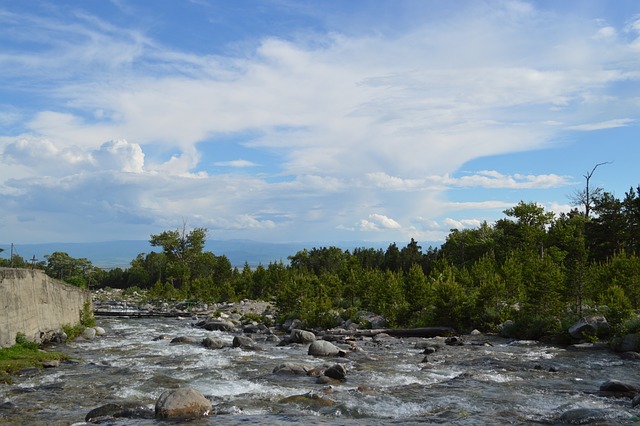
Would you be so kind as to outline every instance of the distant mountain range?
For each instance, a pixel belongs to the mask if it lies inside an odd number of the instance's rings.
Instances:
[[[230,261],[232,265],[240,268],[246,263],[255,268],[259,264],[266,266],[271,262],[288,262],[288,256],[294,255],[300,250],[321,247],[335,246],[345,250],[352,250],[360,247],[380,249],[386,250],[390,243],[384,242],[349,241],[335,242],[311,242],[269,243],[250,240],[209,240],[206,244],[205,250],[210,251],[217,255],[225,255]],[[102,268],[128,267],[131,261],[141,253],[157,252],[161,251],[159,247],[152,247],[147,240],[132,240],[128,241],[120,241],[85,243],[66,243],[14,244],[14,252],[26,260],[31,260],[34,256],[37,261],[45,260],[44,256],[56,252],[64,252],[75,258],[87,258],[96,266]],[[0,256],[6,259],[10,258],[11,244],[0,244],[0,248],[4,249]],[[440,244],[427,243],[420,243],[424,251],[430,245],[435,246]],[[397,242],[399,248],[405,247],[408,242]]]

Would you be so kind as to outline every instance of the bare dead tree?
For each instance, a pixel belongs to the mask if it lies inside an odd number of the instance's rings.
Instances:
[[[585,213],[585,217],[589,217],[591,209],[593,197],[601,192],[602,192],[602,188],[598,187],[592,189],[590,186],[590,181],[596,170],[600,166],[607,164],[612,164],[611,161],[597,163],[592,169],[583,176],[585,178],[586,182],[584,190],[576,190],[570,198],[574,205],[583,205]]]

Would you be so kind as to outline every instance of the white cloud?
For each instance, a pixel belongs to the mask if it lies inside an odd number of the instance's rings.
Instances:
[[[571,126],[568,128],[572,130],[587,131],[591,131],[607,129],[622,127],[625,127],[631,124],[636,122],[636,119],[624,118],[622,119],[614,119],[601,122],[588,123]]]
[[[456,229],[460,230],[478,228],[482,223],[482,221],[475,219],[467,219],[457,220],[450,218],[445,218],[444,223],[451,229]]]
[[[224,161],[215,162],[214,165],[218,166],[227,167],[240,168],[257,166],[257,164],[251,161],[239,159],[238,160]]]
[[[144,165],[144,154],[138,144],[132,144],[125,140],[113,140],[102,144],[98,150],[93,151],[92,156],[96,167],[103,170],[118,170],[127,172],[142,173]]]

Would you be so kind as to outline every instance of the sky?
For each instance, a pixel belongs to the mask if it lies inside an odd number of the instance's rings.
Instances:
[[[537,203],[558,214],[572,209],[571,196],[584,187],[586,174],[599,162],[590,183],[620,197],[638,184],[640,96],[640,3],[634,0],[498,1],[399,0],[317,1],[285,0],[98,0],[0,1],[0,243],[88,242],[149,239],[149,235],[186,226],[208,228],[208,239],[245,239],[274,242],[397,241],[442,242],[452,229],[468,229],[505,217],[504,211],[522,201]]]

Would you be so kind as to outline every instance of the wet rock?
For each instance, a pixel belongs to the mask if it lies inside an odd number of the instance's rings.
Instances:
[[[336,402],[332,400],[314,393],[308,393],[306,394],[298,395],[294,395],[281,399],[278,403],[285,404],[290,404],[292,403],[302,405],[312,409],[317,410],[320,408],[333,406]]]
[[[639,394],[634,397],[633,397],[631,406],[634,407],[636,407],[639,403],[640,405],[640,394]]]
[[[304,364],[290,363],[284,363],[277,366],[273,369],[272,373],[276,375],[306,375],[313,367]]]
[[[200,393],[192,388],[186,387],[166,391],[162,393],[155,403],[155,417],[163,419],[191,419],[208,416],[211,411],[212,406],[211,402]]]
[[[122,402],[120,403],[112,403],[106,404],[92,410],[86,415],[85,420],[87,422],[93,423],[116,418],[143,418],[150,419],[154,417],[154,411],[146,405],[138,402]]]
[[[195,344],[199,343],[197,339],[193,337],[187,336],[180,336],[173,338],[170,342],[170,344],[174,345],[179,344]]]
[[[594,315],[581,318],[581,319],[570,327],[568,332],[572,338],[581,339],[591,335],[596,335],[600,333],[608,331],[610,327],[606,319],[603,315]]]
[[[636,352],[630,351],[629,352],[625,352],[620,355],[621,358],[625,360],[630,360],[635,361],[640,360],[640,353]]]
[[[202,340],[202,344],[205,348],[212,349],[221,349],[225,346],[224,342],[220,339],[215,337],[206,337]]]
[[[640,393],[640,385],[632,383],[624,382],[617,380],[609,380],[601,385],[599,389],[600,394],[604,396],[626,397],[633,398],[636,394]]]
[[[207,319],[209,320],[202,321],[197,323],[196,326],[203,328],[209,331],[236,331],[236,326],[233,322],[223,319]]]
[[[42,361],[41,364],[44,368],[56,368],[60,366],[60,361],[58,360],[45,360],[47,361]]]
[[[455,337],[449,337],[445,339],[445,344],[449,346],[460,346],[464,345],[464,342],[462,338],[453,336]]]
[[[316,340],[316,337],[314,333],[309,331],[298,329],[293,329],[290,334],[289,341],[292,343],[298,343],[303,344],[310,343]]]
[[[251,350],[255,350],[259,349],[258,345],[256,344],[254,340],[247,336],[234,336],[233,340],[232,345],[235,348],[239,348]]]
[[[94,328],[96,332],[96,336],[102,336],[106,334],[106,332],[104,328],[98,326],[94,327]]]
[[[153,338],[152,341],[169,340],[170,338],[170,336],[166,335],[160,335]]]
[[[342,364],[336,364],[324,370],[324,375],[333,379],[342,381],[346,379],[347,371],[346,367]]]
[[[277,335],[273,334],[269,334],[266,339],[267,342],[270,342],[278,344],[281,340]]]
[[[317,356],[345,356],[346,352],[338,347],[332,343],[324,340],[314,340],[310,345],[308,349],[308,355]]]
[[[580,425],[603,421],[607,420],[609,415],[608,411],[600,409],[584,408],[576,408],[565,412],[560,416],[559,420],[564,423],[569,424],[575,424]]]

